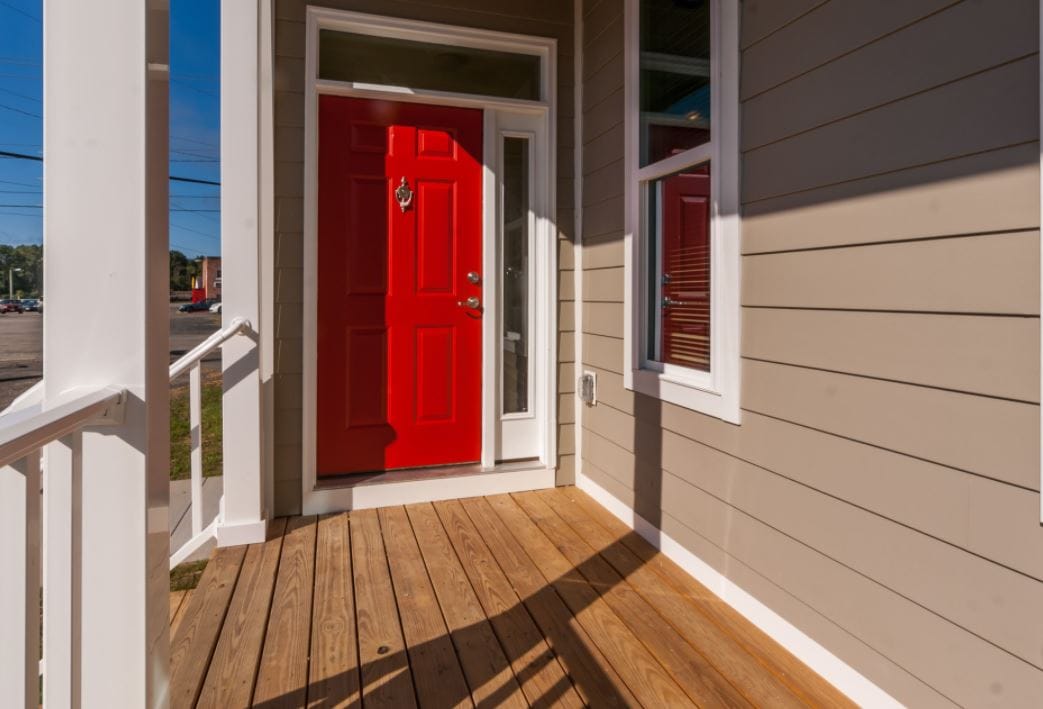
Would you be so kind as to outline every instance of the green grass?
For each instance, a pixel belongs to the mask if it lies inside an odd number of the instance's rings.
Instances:
[[[188,562],[181,564],[170,571],[170,592],[195,589],[208,562],[204,560],[196,562]]]
[[[222,386],[219,374],[203,375],[202,390],[201,421],[203,433],[202,445],[203,459],[203,473],[205,477],[222,475]],[[170,480],[188,479],[190,475],[190,456],[191,444],[189,418],[189,386],[180,386],[171,389],[170,412]]]

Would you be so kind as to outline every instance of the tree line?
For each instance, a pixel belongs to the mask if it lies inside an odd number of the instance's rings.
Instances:
[[[9,273],[14,290],[14,296],[18,298],[43,298],[43,247],[39,245],[0,245],[0,295],[7,298],[9,283]],[[169,289],[182,291],[191,289],[193,277],[199,275],[201,268],[200,263],[177,250],[170,250]]]
[[[14,296],[18,298],[36,298],[42,295],[43,272],[42,245],[0,245],[0,293],[4,297],[8,297],[9,287],[13,285]]]

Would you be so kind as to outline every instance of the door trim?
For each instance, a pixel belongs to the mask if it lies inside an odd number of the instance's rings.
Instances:
[[[307,514],[359,507],[360,500],[351,487],[332,488],[327,480],[319,488],[316,467],[317,287],[318,95],[323,94],[484,109],[483,192],[482,203],[484,283],[483,298],[489,317],[483,317],[482,466],[489,474],[461,478],[462,484],[449,486],[451,498],[483,493],[469,491],[466,481],[481,482],[482,489],[504,492],[553,486],[557,458],[557,272],[558,240],[555,226],[556,202],[556,40],[346,11],[309,7],[307,11],[307,40],[305,66],[305,129],[302,347],[302,512]],[[541,297],[534,320],[534,335],[541,344],[535,368],[542,378],[535,393],[540,423],[541,454],[526,473],[497,474],[495,464],[499,418],[498,340],[495,329],[498,321],[497,201],[493,196],[498,185],[499,139],[509,128],[511,117],[538,123],[539,152],[534,155],[533,164],[545,166],[541,194],[532,196],[536,219],[536,286]],[[536,55],[541,57],[541,102],[317,79],[319,29],[331,29],[363,34]],[[411,501],[425,489],[437,494],[439,486],[416,482],[394,484]],[[386,504],[403,504],[390,499]]]

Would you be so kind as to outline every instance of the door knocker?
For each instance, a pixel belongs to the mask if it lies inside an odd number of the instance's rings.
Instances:
[[[409,208],[412,202],[414,195],[408,184],[406,177],[402,176],[400,184],[395,191],[395,196],[403,213]]]

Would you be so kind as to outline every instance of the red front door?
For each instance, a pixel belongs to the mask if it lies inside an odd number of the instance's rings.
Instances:
[[[481,298],[481,283],[471,283],[468,274],[482,274],[482,112],[478,110],[327,96],[319,97],[317,413],[317,468],[319,476],[473,462],[481,458],[481,307],[467,307],[467,298]]]

